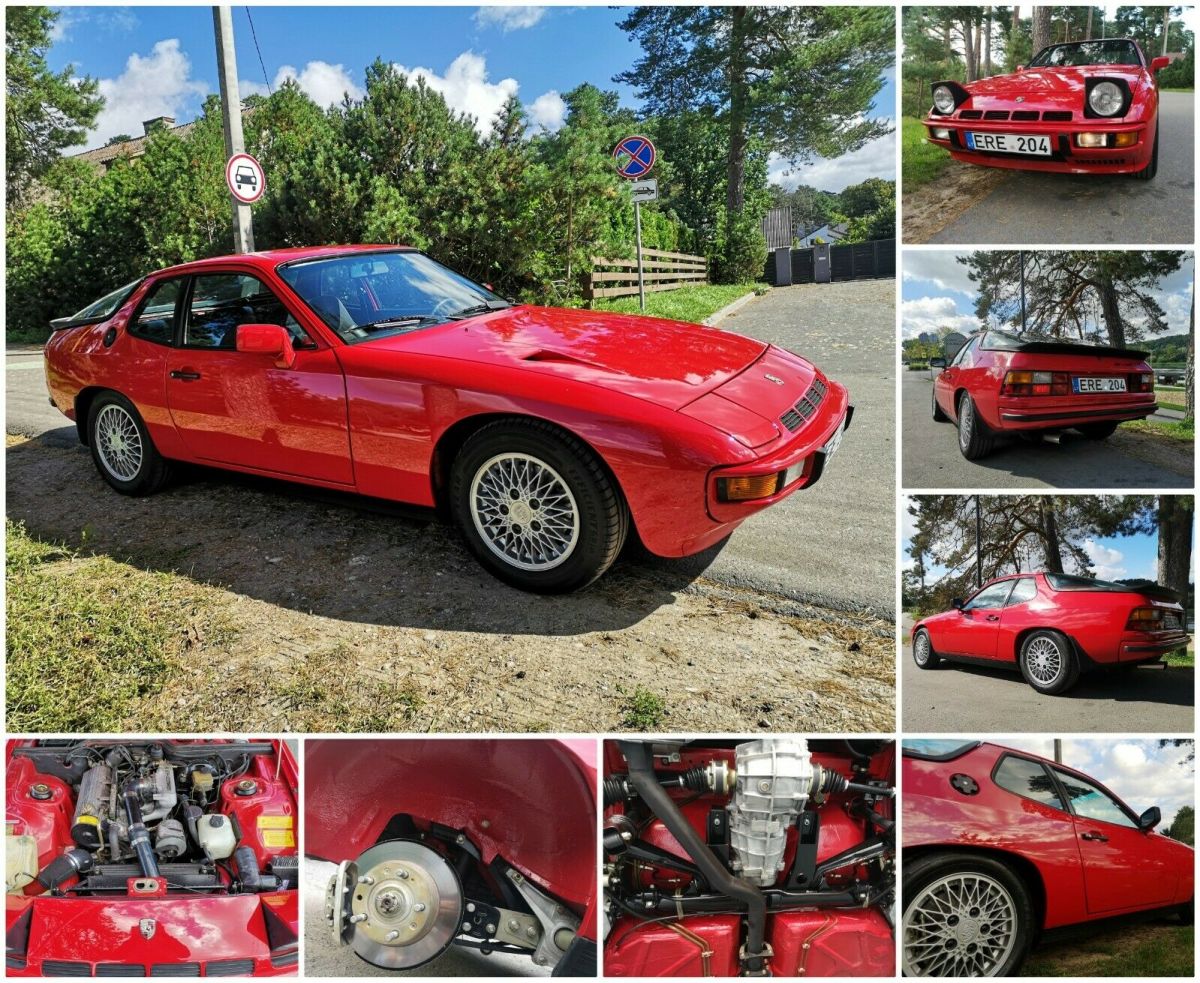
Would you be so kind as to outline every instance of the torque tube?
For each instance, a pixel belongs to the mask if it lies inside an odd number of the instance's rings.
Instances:
[[[700,869],[711,887],[745,904],[747,909],[747,937],[744,953],[744,969],[748,974],[761,975],[765,969],[765,946],[766,900],[761,890],[731,874],[693,828],[662,786],[654,772],[649,744],[620,740],[619,746],[628,764],[628,778],[642,799],[663,823]]]
[[[159,875],[156,857],[152,848],[148,831],[142,820],[141,806],[135,781],[130,781],[123,787],[123,799],[128,822],[128,832],[130,843],[136,853],[143,876],[156,879]]]

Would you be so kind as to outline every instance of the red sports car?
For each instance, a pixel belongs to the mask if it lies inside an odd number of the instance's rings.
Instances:
[[[6,766],[7,976],[295,976],[298,960],[297,766],[283,741],[117,738],[87,739],[9,740]]]
[[[1194,852],[1188,845],[1153,831],[1162,819],[1157,806],[1138,814],[1105,787],[1077,771],[1026,752],[983,743],[946,740],[905,742],[903,752],[902,845],[902,959],[905,976],[973,977],[1015,975],[1038,935],[1044,930],[1157,909],[1177,908],[1183,921],[1192,922],[1194,908]]]
[[[952,610],[918,620],[911,629],[913,658],[919,669],[932,669],[944,660],[1018,667],[1027,683],[1041,693],[1058,695],[1073,687],[1084,670],[1100,667],[1127,670],[1189,645],[1182,607],[1173,593],[1156,586],[1134,586],[1057,573],[1020,573],[992,580],[964,602],[955,599]]]
[[[966,83],[943,81],[932,84],[933,105],[924,122],[930,142],[946,148],[956,160],[1001,168],[1086,174],[1132,174],[1149,181],[1157,172],[1159,145],[1158,118],[1159,97],[1155,73],[1170,63],[1166,56],[1147,61],[1137,43],[1127,38],[1057,43],[1040,50],[1027,67],[1018,67],[1017,72]]]
[[[515,306],[412,249],[386,245],[281,250],[209,259],[158,271],[57,322],[44,356],[52,403],[74,421],[104,480],[122,494],[143,495],[162,488],[174,461],[193,462],[442,509],[454,516],[475,556],[498,577],[527,590],[558,593],[583,587],[608,569],[632,527],[649,551],[666,557],[695,554],[727,537],[747,517],[818,480],[852,416],[846,389],[797,355],[749,338],[691,324],[590,311]]]
[[[384,969],[413,971],[441,957],[452,946],[522,956],[559,977],[595,977],[598,916],[596,849],[597,746],[595,740],[503,739],[432,740],[398,738],[306,741],[305,855],[339,865],[325,892],[325,920],[307,920],[308,949],[348,946],[362,960]]]
[[[960,452],[971,461],[991,453],[1002,435],[1030,435],[1072,429],[1095,441],[1109,437],[1122,421],[1146,418],[1155,412],[1154,377],[1145,352],[1096,345],[1030,340],[997,330],[988,330],[970,338],[947,365],[944,359],[932,359],[933,367],[944,367],[933,381],[932,412],[934,421],[956,421]]]

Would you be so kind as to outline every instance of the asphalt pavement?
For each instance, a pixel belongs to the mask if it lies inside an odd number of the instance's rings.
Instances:
[[[1146,182],[1127,176],[1066,175],[1015,170],[991,192],[929,238],[930,243],[1017,245],[1034,244],[1187,244],[1194,241],[1195,180],[1194,135],[1194,93],[1167,91],[1160,96],[1160,150],[1157,177]]]
[[[1037,443],[1018,437],[1004,441],[988,456],[972,462],[963,457],[958,447],[956,426],[951,422],[934,422],[931,411],[932,381],[929,371],[905,371],[901,373],[902,433],[902,486],[907,489],[1056,488],[1079,489],[1135,488],[1139,489],[1192,488],[1192,450],[1170,455],[1150,436],[1121,432],[1099,442],[1071,432]],[[1148,452],[1142,458],[1128,452],[1132,449]],[[1167,463],[1178,464],[1178,470],[1167,467]]]
[[[894,279],[778,288],[740,308],[717,326],[781,345],[813,361],[828,375],[848,386],[856,414],[838,452],[816,487],[801,491],[744,523],[721,549],[678,561],[642,555],[637,564],[702,577],[733,587],[745,587],[840,611],[868,611],[885,618],[894,615],[894,473],[895,283]],[[23,349],[5,356],[7,431],[79,449],[81,467],[92,468],[70,422],[48,403],[40,351]]]
[[[922,671],[913,663],[909,638],[913,621],[906,614],[902,619],[901,677],[902,729],[909,734],[944,733],[981,734],[1045,732],[1066,733],[1191,733],[1195,728],[1193,670],[1175,668],[1143,667],[1126,674],[1093,673],[1084,675],[1073,689],[1061,696],[1044,696],[1032,689],[1016,669],[942,663],[936,668]]]

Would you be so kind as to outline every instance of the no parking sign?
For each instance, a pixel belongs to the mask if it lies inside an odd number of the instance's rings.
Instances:
[[[645,177],[653,167],[656,159],[656,150],[652,142],[644,136],[634,135],[622,139],[613,151],[613,155],[617,162],[618,172],[622,177],[633,180]]]

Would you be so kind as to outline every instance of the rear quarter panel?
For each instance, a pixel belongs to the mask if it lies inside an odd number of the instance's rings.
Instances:
[[[1087,657],[1098,662],[1117,662],[1121,637],[1134,602],[1131,595],[1076,591],[1053,591],[1040,575],[1037,579],[1038,597],[1030,601],[1003,609],[999,631],[998,655],[1008,660],[1016,661],[1023,634],[1035,628],[1051,628],[1064,632],[1073,639]]]

